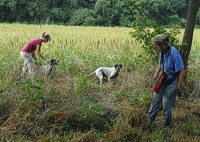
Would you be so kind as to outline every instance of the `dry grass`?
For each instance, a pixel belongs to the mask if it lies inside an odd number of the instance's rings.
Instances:
[[[171,130],[163,133],[162,129],[163,117],[160,112],[157,119],[157,126],[153,131],[149,131],[148,125],[146,122],[146,117],[150,104],[152,96],[151,86],[152,84],[152,77],[156,67],[157,66],[142,60],[138,62],[135,55],[140,51],[139,43],[130,37],[129,33],[131,29],[127,28],[80,27],[52,26],[44,25],[41,30],[37,25],[0,24],[0,64],[0,134],[0,141],[36,141],[41,142],[58,141],[75,142],[98,141],[102,142],[111,141],[165,141],[195,142],[200,141],[200,127],[199,127],[200,113],[199,96],[200,92],[199,87],[200,83],[199,60],[200,51],[198,46],[200,42],[198,39],[199,30],[195,31],[190,63],[187,74],[187,81],[185,81],[185,94],[188,98],[177,99],[177,101],[173,116],[175,127]],[[35,84],[31,84],[28,76],[21,78],[20,73],[23,62],[19,55],[21,48],[31,39],[35,37],[40,37],[43,31],[49,32],[52,36],[52,42],[43,44],[42,53],[49,59],[53,58],[60,59],[60,67],[55,68],[54,78],[42,81],[40,78],[36,78]],[[112,66],[116,63],[120,63],[124,66],[120,73],[116,84],[109,84],[105,81],[102,87],[99,86],[99,81],[95,76],[89,77],[83,75],[89,73],[100,66]],[[40,60],[43,65],[45,61]]]

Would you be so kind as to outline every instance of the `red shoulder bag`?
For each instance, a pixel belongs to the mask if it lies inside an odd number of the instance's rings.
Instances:
[[[161,85],[161,82],[162,84],[164,77],[165,79],[166,74],[165,73],[161,73],[157,80],[156,80],[153,88],[152,89],[153,91],[157,93]]]

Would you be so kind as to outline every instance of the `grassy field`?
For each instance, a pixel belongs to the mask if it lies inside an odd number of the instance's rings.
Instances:
[[[193,42],[187,74],[187,79],[184,83],[185,90],[183,98],[178,98],[173,113],[174,125],[173,129],[164,132],[162,128],[163,119],[162,112],[158,114],[156,127],[151,131],[146,121],[146,117],[151,103],[152,95],[151,87],[153,82],[152,77],[157,66],[144,58],[138,59],[138,55],[141,51],[140,44],[129,35],[131,28],[91,27],[78,27],[47,25],[33,25],[11,24],[0,24],[0,119],[0,141],[30,141],[47,142],[51,141],[74,142],[110,142],[153,141],[158,142],[162,141],[191,142],[196,142],[200,141],[200,94],[200,47],[199,30],[195,29]],[[48,32],[52,38],[51,42],[43,44],[42,49],[42,54],[49,59],[60,59],[60,66],[54,67],[54,77],[46,79],[37,77],[33,85],[27,75],[21,78],[20,74],[23,62],[19,55],[20,51],[27,42],[33,38],[40,37],[44,31]],[[115,84],[104,82],[103,86],[99,86],[99,81],[96,76],[88,77],[83,75],[93,72],[98,66],[106,66],[111,67],[117,63],[121,63],[123,67]],[[183,28],[179,34],[180,43],[183,36]],[[42,65],[46,64],[43,60],[39,59]]]

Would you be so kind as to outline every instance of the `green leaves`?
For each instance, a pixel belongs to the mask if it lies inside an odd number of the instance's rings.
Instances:
[[[174,25],[174,23],[178,23],[179,25],[184,26],[187,14],[188,3],[183,0],[170,0],[166,1],[160,0],[62,0],[64,1],[58,0],[51,1],[49,0],[0,0],[0,16],[1,22],[13,22],[42,23],[64,24],[77,25],[92,26],[96,25],[101,26],[122,26],[131,27],[131,23],[135,21],[134,15],[138,14],[141,15],[147,15],[150,19],[154,20],[158,23],[164,25]]]
[[[183,15],[187,15],[187,6],[185,0],[169,0],[165,1],[161,0],[153,0],[149,1],[149,16],[150,18],[155,20],[158,23],[164,25],[174,25],[174,23],[181,23],[181,18],[183,17],[187,18]],[[172,18],[172,17],[177,17],[173,19]]]
[[[38,100],[43,98],[43,95],[41,85],[45,82],[42,80],[36,80],[36,84],[32,84],[30,80],[25,80],[22,84],[22,89],[27,93],[25,97],[24,98],[23,102],[27,102],[31,101],[36,102]]]
[[[133,29],[130,33],[132,37],[136,39],[141,45],[142,49],[144,49],[144,50],[146,54],[141,58],[145,58],[150,60],[157,61],[157,56],[154,55],[157,55],[156,51],[151,41],[154,36],[161,33],[166,35],[170,40],[172,45],[173,44],[178,44],[178,39],[175,37],[181,32],[177,29],[179,28],[175,28],[169,29],[171,30],[166,29],[158,24],[154,21],[149,20],[147,16],[139,15],[137,15],[135,16],[136,20],[133,24]]]

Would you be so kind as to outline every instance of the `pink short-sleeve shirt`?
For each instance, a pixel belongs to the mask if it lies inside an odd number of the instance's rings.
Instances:
[[[21,50],[22,52],[31,53],[36,50],[37,45],[42,45],[42,40],[40,38],[36,38],[32,40]]]

